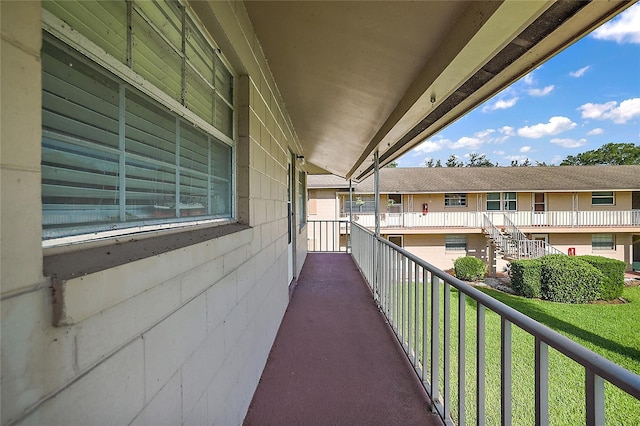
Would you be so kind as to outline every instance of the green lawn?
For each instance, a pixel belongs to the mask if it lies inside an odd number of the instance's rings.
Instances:
[[[570,305],[523,298],[483,288],[484,292],[528,315],[607,358],[640,375],[640,287],[625,288],[623,296],[630,304],[598,304]],[[575,425],[584,424],[585,409],[584,384],[584,368],[550,348],[549,353],[549,387],[550,425]],[[534,338],[516,326],[512,330],[513,386],[513,425],[534,425]],[[498,315],[486,310],[486,424],[500,424],[500,319]],[[466,298],[465,376],[466,424],[475,424],[476,399],[476,304],[471,298]],[[605,392],[607,425],[640,425],[640,402],[606,383]],[[452,290],[450,294],[451,312],[451,393],[453,401],[451,409],[454,420],[458,420],[457,403],[457,346],[458,291]],[[404,286],[406,302],[412,301],[411,305],[415,307],[415,299],[422,301],[421,286],[416,289],[411,285]],[[409,321],[407,312],[404,319],[404,336],[409,332],[409,322],[413,325],[416,319]],[[411,329],[411,336],[416,330],[420,336],[422,318],[419,314],[417,330]],[[442,315],[440,321],[440,340],[444,338]],[[431,359],[431,353],[427,350],[427,364]],[[424,351],[418,346],[420,360]],[[443,353],[441,349],[440,366],[441,373]],[[396,300],[403,296],[397,291]],[[442,312],[443,299],[442,294],[440,302]],[[417,312],[422,310],[418,303]]]

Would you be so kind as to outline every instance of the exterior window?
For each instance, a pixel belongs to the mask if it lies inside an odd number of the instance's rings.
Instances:
[[[298,206],[299,226],[302,227],[306,222],[307,215],[306,208],[306,174],[301,170],[298,175],[299,176],[298,183]]]
[[[502,210],[507,211],[517,211],[517,192],[505,192],[501,193],[497,192],[492,193],[487,193],[487,211],[498,211]]]
[[[510,211],[516,211],[517,209],[517,194],[514,192],[507,192],[503,193],[503,206],[504,206],[503,210]]]
[[[390,213],[402,213],[403,209],[402,202],[402,195],[400,194],[388,194],[387,201],[387,212]]]
[[[614,234],[592,234],[592,250],[615,250],[615,241]]]
[[[444,205],[447,207],[463,207],[467,205],[467,193],[444,193]]]
[[[43,40],[42,59],[42,178],[43,238],[48,239],[75,235],[144,227],[206,219],[231,218],[233,213],[233,142],[232,75],[223,65],[214,47],[208,43],[177,2],[136,2],[132,8],[121,7],[114,2],[87,3],[86,9],[75,2],[44,2],[43,19],[71,45],[46,34]],[[66,37],[67,28],[49,11],[68,22],[81,22],[91,16],[109,13],[114,19],[90,20],[99,23],[86,37]],[[98,63],[82,54],[92,43],[103,46],[108,53],[101,56]],[[127,39],[127,13],[131,13],[131,25],[137,29],[133,43],[117,44],[116,37]],[[210,92],[211,109],[194,99],[205,92],[205,85]],[[194,69],[203,86],[196,89],[188,89],[195,80],[187,74]],[[195,49],[187,60],[181,49]],[[147,82],[137,87],[140,77]],[[215,106],[221,98],[223,103],[217,110]]]
[[[373,195],[359,195],[353,194],[352,199],[352,208],[353,213],[375,213],[375,201]],[[344,199],[344,205],[343,214],[348,215],[350,210],[350,201],[348,195]]]
[[[500,199],[501,201],[500,193],[496,192],[494,193],[487,193],[487,211],[496,211],[500,210]]]
[[[592,205],[614,205],[614,195],[613,191],[603,191],[599,192],[592,192]]]
[[[445,235],[445,251],[459,251],[463,252],[467,250],[467,237],[464,235]]]

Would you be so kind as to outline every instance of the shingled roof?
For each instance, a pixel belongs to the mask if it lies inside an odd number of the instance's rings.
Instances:
[[[559,166],[505,167],[415,168],[384,168],[380,170],[380,193],[432,193],[455,192],[501,192],[505,191],[524,192],[570,192],[616,190],[640,190],[640,165],[627,165],[623,166]],[[349,188],[348,181],[333,175],[308,175],[308,188]],[[374,193],[374,179],[372,175],[354,186],[356,192],[367,193]]]

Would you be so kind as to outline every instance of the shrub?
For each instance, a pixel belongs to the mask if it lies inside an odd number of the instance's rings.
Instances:
[[[624,274],[626,270],[626,264],[620,260],[612,259],[601,256],[584,255],[577,257],[587,262],[599,270],[605,277],[602,284],[600,298],[604,300],[611,300],[621,296],[624,288]]]
[[[600,291],[604,275],[597,269],[587,262],[578,258],[562,255],[548,255],[541,258],[542,267],[541,272],[541,298],[557,302],[570,303],[586,303],[600,298]]]
[[[531,259],[529,260],[516,260],[510,262],[509,273],[511,281],[511,287],[516,294],[530,298],[541,298],[541,271],[542,265],[540,259]]]
[[[481,259],[471,256],[467,256],[465,257],[461,257],[455,260],[454,267],[456,277],[462,280],[469,281],[476,281],[484,279],[486,271],[486,266]]]

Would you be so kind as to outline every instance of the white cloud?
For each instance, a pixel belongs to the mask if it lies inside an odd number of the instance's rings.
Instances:
[[[592,35],[597,39],[610,41],[614,41],[620,44],[627,43],[640,44],[640,3],[632,6],[618,16],[594,31]]]
[[[446,140],[441,140],[435,141],[427,140],[422,143],[412,150],[417,153],[428,153],[437,151],[443,148],[444,143],[445,145]]]
[[[490,105],[486,105],[482,110],[484,112],[497,110],[502,109],[507,109],[513,107],[517,102],[520,99],[516,96],[508,99],[501,99],[497,101]]]
[[[616,101],[612,101],[601,104],[588,103],[581,106],[577,109],[582,111],[581,118],[603,120],[610,120],[618,124],[623,124],[636,117],[640,117],[640,98],[633,98],[622,101],[619,105]]]
[[[601,128],[595,128],[587,133],[588,136],[598,135],[604,133],[604,130]]]
[[[506,156],[505,159],[512,161],[524,161],[528,159],[528,157],[523,155],[513,155],[509,156]]]
[[[565,148],[576,148],[582,146],[583,146],[587,143],[586,139],[582,139],[578,140],[567,138],[555,138],[550,140],[550,142],[558,145]]]
[[[514,128],[510,126],[504,126],[497,130],[501,133],[507,136],[513,136],[515,135],[514,130]]]
[[[532,88],[527,91],[528,94],[532,96],[539,97],[545,96],[549,94],[554,89],[554,85],[550,85],[541,89],[537,88]]]
[[[560,162],[565,158],[561,157],[563,156],[557,155],[553,157],[550,163],[551,164],[556,164],[554,165],[560,164]]]
[[[529,152],[531,150],[531,146],[522,146],[519,151],[523,153]]]
[[[523,77],[523,81],[525,84],[530,85],[534,84],[535,81],[533,76],[533,72],[530,72]]]
[[[572,122],[569,118],[560,116],[555,116],[550,118],[548,123],[541,123],[531,126],[526,126],[518,129],[517,134],[523,137],[535,139],[551,135],[555,135],[572,129],[576,127],[576,123]]]
[[[493,129],[485,129],[487,130],[480,131],[475,133],[474,136],[478,138],[485,139],[493,133],[496,131]]]
[[[586,71],[590,69],[590,66],[586,66],[574,71],[569,73],[570,76],[576,78],[582,77],[586,72]]]
[[[494,151],[493,154],[499,155],[501,156],[505,154],[505,151],[499,150],[498,151]]]
[[[455,142],[450,145],[450,148],[455,149],[464,148],[471,149],[475,149],[481,146],[485,142],[483,139],[475,137],[462,137]]]

